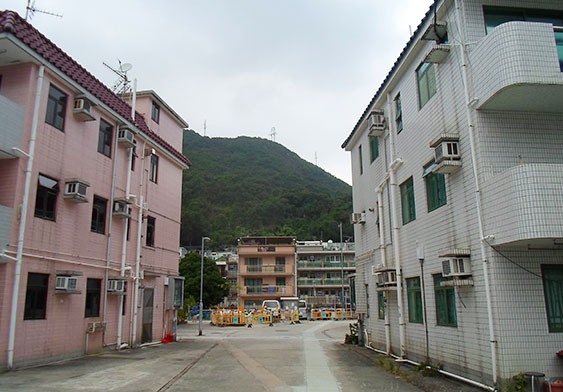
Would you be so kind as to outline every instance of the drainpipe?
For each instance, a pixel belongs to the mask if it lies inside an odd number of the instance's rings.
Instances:
[[[425,353],[426,361],[429,361],[429,340],[427,316],[426,295],[425,289],[424,272],[424,249],[423,245],[417,245],[417,257],[419,261],[420,268],[421,284],[421,292],[423,311],[423,318],[425,329]]]
[[[20,214],[20,220],[18,237],[13,289],[9,331],[8,353],[7,369],[13,369],[14,350],[19,293],[21,271],[23,260],[23,248],[29,197],[29,193],[33,166],[35,145],[36,139],[40,101],[44,72],[44,66],[40,64],[37,80],[33,115],[31,133],[28,150],[28,159],[25,174],[25,181],[23,199]]]
[[[402,278],[400,246],[400,233],[397,196],[399,192],[399,187],[397,182],[396,173],[397,169],[402,165],[403,161],[396,156],[395,139],[394,133],[395,131],[395,125],[393,121],[389,121],[390,146],[392,159],[389,169],[390,181],[390,203],[393,239],[393,249],[397,282],[397,293],[400,345],[400,354],[401,358],[406,358],[406,326],[404,321],[403,308]],[[393,113],[390,93],[387,93],[387,100],[389,119]]]
[[[379,226],[380,224],[379,231],[380,247],[382,264],[386,267],[386,255],[385,242],[384,223],[383,200],[382,196],[383,188],[383,183],[376,189],[377,197],[378,208]],[[385,310],[384,323],[385,327],[386,347],[386,352],[389,356],[391,352],[391,336],[390,329],[389,312],[387,304],[388,302],[388,293],[387,291],[384,292],[385,306]]]
[[[127,250],[127,234],[129,226],[129,218],[124,219],[124,228],[122,242],[121,272],[121,278],[125,277],[126,258]],[[123,317],[124,297],[121,297],[118,317],[117,340],[117,350],[121,349]],[[130,197],[131,170],[133,155],[133,148],[129,148],[129,153],[127,171],[126,193],[125,194],[127,201]],[[135,123],[136,88],[137,79],[134,79],[133,84],[133,95],[131,113],[131,117],[133,120],[134,125]]]
[[[485,288],[487,309],[492,370],[493,384],[496,387],[498,379],[497,368],[497,342],[495,336],[495,332],[491,300],[487,251],[485,243],[484,229],[482,215],[480,186],[477,167],[476,147],[474,137],[475,127],[472,121],[471,112],[471,101],[469,91],[467,66],[468,62],[467,54],[465,48],[465,37],[462,37],[462,42],[459,47],[462,55],[462,76],[466,106],[466,119],[468,128],[473,172],[474,182],[475,197],[477,212],[477,219],[480,242],[480,247]],[[455,0],[456,14],[458,26],[461,26],[461,13],[459,0]]]

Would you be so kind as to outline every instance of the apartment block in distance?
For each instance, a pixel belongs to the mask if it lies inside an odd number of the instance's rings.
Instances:
[[[354,243],[339,243],[316,241],[297,241],[296,248],[298,297],[307,301],[308,305],[313,307],[321,305],[346,308],[350,306],[350,286],[348,277],[355,272],[354,252]]]
[[[491,389],[519,372],[535,371],[545,374],[547,378],[563,376],[563,153],[563,2],[556,0],[529,1],[481,0],[435,0],[342,146],[351,153],[356,253],[356,299],[362,325],[373,348],[411,361],[443,364],[444,370]]]
[[[295,256],[295,237],[243,237],[238,240],[238,264],[239,306],[248,309],[260,308],[263,300],[270,299],[278,300],[282,297],[295,297],[297,293],[296,283]]]
[[[0,365],[12,368],[81,356],[104,348],[117,349],[160,340],[174,329],[174,318],[183,301],[183,279],[177,276],[182,174],[191,164],[181,152],[183,128],[189,126],[156,93],[149,91],[138,94],[135,113],[130,104],[114,93],[74,60],[13,11],[2,11],[0,15],[0,221]]]

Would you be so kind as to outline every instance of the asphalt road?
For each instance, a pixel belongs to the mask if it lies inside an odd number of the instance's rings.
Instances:
[[[283,323],[270,327],[266,325],[256,325],[252,328],[240,327],[215,327],[204,324],[204,336],[198,336],[198,324],[179,326],[177,343],[146,346],[139,349],[107,352],[79,359],[38,367],[13,371],[0,374],[0,391],[160,391],[246,391],[311,391],[327,392],[334,391],[418,391],[422,390],[406,382],[403,378],[390,374],[375,364],[377,356],[369,350],[342,344],[350,322],[343,321],[316,321],[293,325]],[[457,390],[448,386],[447,391]]]

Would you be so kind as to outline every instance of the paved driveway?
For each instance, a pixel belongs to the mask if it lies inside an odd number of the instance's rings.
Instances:
[[[252,328],[238,327],[221,328],[204,325],[204,336],[199,337],[197,324],[180,326],[178,333],[179,343],[162,344],[118,352],[109,352],[84,358],[51,365],[8,372],[0,375],[0,391],[155,391],[312,391],[421,391],[412,385],[374,365],[373,359],[366,355],[365,350],[342,344],[349,322],[344,321],[303,322],[299,325],[277,324],[272,327],[265,325],[256,325]]]

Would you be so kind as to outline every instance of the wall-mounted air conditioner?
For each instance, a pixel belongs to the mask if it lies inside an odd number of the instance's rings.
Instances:
[[[113,207],[112,211],[112,215],[116,217],[125,218],[130,218],[131,216],[131,210],[129,206],[130,203],[131,205],[131,201],[125,198],[115,198]]]
[[[58,276],[56,277],[55,288],[57,290],[76,290],[77,286],[77,278],[73,277],[63,276]]]
[[[125,287],[125,281],[120,279],[109,279],[108,282],[107,287],[107,291],[113,293],[124,293]]]
[[[376,284],[377,286],[381,287],[396,286],[397,282],[396,275],[396,271],[394,270],[382,270],[384,271],[379,271],[375,274]]]
[[[64,198],[74,201],[81,202],[87,202],[86,193],[87,189],[90,185],[89,183],[81,179],[75,178],[65,179],[65,187]]]
[[[430,143],[430,147],[434,149],[434,163],[431,170],[433,173],[448,174],[454,173],[456,171],[462,166],[459,143],[459,135],[455,133],[448,134],[448,133],[442,134],[436,139]]]
[[[372,111],[368,117],[368,135],[373,137],[382,136],[384,132],[386,123],[384,113],[383,111]]]
[[[471,265],[469,257],[450,257],[448,258],[441,258],[442,264],[442,273],[443,277],[454,277],[471,276]]]
[[[352,213],[350,217],[350,222],[353,224],[364,224],[365,222],[365,213],[361,212],[362,213]]]
[[[96,120],[92,110],[93,106],[95,106],[89,99],[84,96],[77,96],[74,101],[73,110],[73,115],[77,118],[83,121],[89,121]]]
[[[118,133],[118,141],[119,145],[127,148],[131,148],[135,147],[136,143],[136,142],[134,137],[135,133],[130,127],[121,125],[119,128]]]
[[[438,163],[442,162],[444,160],[459,160],[460,158],[459,150],[459,146],[457,141],[443,141],[434,148],[435,157],[435,162]]]

